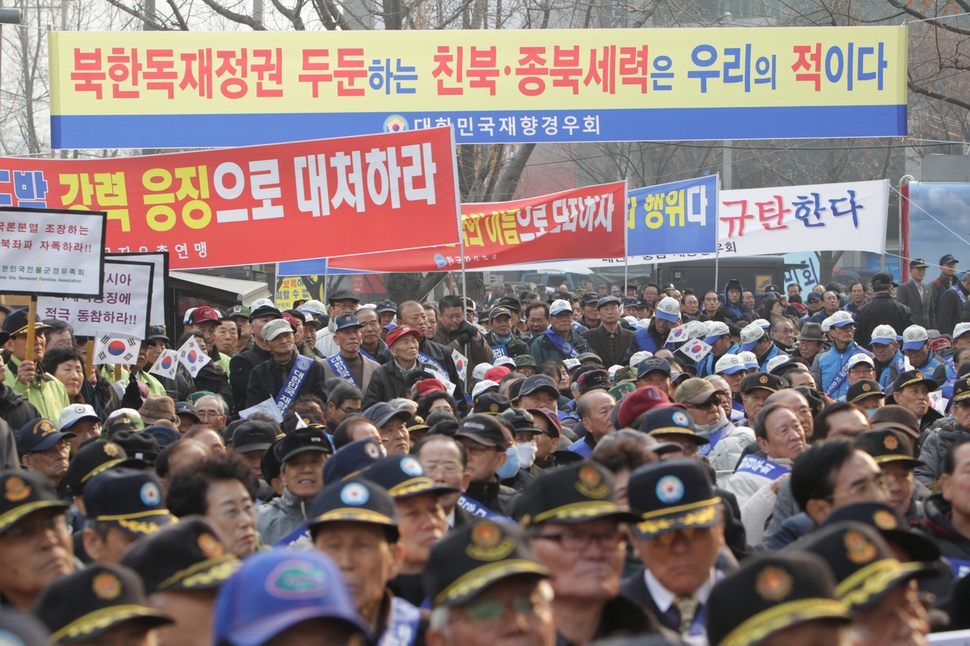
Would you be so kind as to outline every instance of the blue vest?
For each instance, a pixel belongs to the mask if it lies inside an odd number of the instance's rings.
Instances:
[[[638,351],[647,351],[654,353],[659,349],[657,344],[649,332],[649,326],[635,331],[634,336],[637,345]]]

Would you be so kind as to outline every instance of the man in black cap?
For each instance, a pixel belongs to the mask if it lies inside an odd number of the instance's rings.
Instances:
[[[933,280],[930,284],[937,294],[936,302],[940,304],[944,291],[952,287],[957,284],[956,271],[956,266],[959,262],[953,255],[948,253],[941,257],[939,262],[940,274],[937,278]],[[937,316],[939,315],[939,311],[937,311]]]
[[[722,576],[715,568],[719,553],[724,543],[724,511],[721,498],[717,496],[707,471],[701,463],[689,458],[675,458],[642,466],[631,474],[628,489],[630,506],[642,515],[640,522],[633,524],[634,550],[644,565],[623,582],[622,592],[651,610],[662,624],[685,637],[701,637],[705,636],[704,616],[706,603],[716,580]]]
[[[669,397],[670,395],[670,379],[672,372],[671,366],[667,360],[660,357],[653,356],[642,360],[636,366],[637,373],[635,384],[637,388],[642,388],[650,386],[656,387]]]
[[[293,329],[290,323],[283,319],[267,322],[262,328],[260,333],[272,356],[252,369],[246,395],[246,407],[251,407],[270,399],[274,400],[282,413],[288,408],[287,402],[291,402],[302,395],[313,394],[326,401],[326,373],[322,363],[299,354],[296,349]]]
[[[856,343],[861,346],[868,347],[871,340],[872,333],[877,325],[890,325],[899,334],[913,323],[913,316],[909,307],[893,298],[892,290],[895,284],[892,274],[884,272],[877,272],[872,278],[873,298],[861,308],[855,318],[857,325],[855,332]]]
[[[911,280],[900,286],[896,291],[896,300],[910,309],[914,323],[928,329],[936,328],[937,292],[928,282],[924,281],[928,265],[922,258],[910,260],[909,269]]]
[[[740,390],[746,419],[750,425],[763,407],[768,397],[788,386],[787,382],[782,378],[775,375],[761,372],[756,372],[745,376],[740,385]]]
[[[148,596],[148,605],[168,615],[175,622],[158,630],[158,646],[210,646],[215,600],[219,588],[242,564],[228,549],[215,525],[203,516],[191,516],[140,540],[124,553],[121,565],[132,569],[140,576]]]
[[[450,487],[439,485],[426,474],[419,461],[411,456],[396,455],[378,460],[359,473],[359,477],[370,481],[384,488],[395,502],[399,524],[399,544],[402,551],[398,573],[388,584],[395,595],[405,599],[415,606],[420,605],[426,597],[421,576],[427,565],[432,547],[445,536],[448,528],[440,498],[456,491]]]
[[[323,467],[328,455],[334,451],[322,427],[318,425],[295,430],[281,440],[281,463],[280,476],[285,489],[281,496],[257,507],[257,528],[264,543],[271,545],[291,543],[302,540],[311,500],[323,489]]]
[[[411,419],[412,415],[409,410],[398,410],[383,402],[378,402],[364,411],[363,417],[377,428],[381,436],[387,455],[406,455],[410,452],[411,446],[410,436],[406,424]]]
[[[580,313],[579,324],[587,329],[587,331],[594,329],[600,325],[600,318],[597,306],[600,299],[599,294],[585,293],[579,299]]]
[[[494,514],[509,516],[512,510],[512,505],[516,492],[513,488],[502,485],[497,476],[498,471],[504,466],[508,457],[506,450],[511,445],[511,434],[493,416],[485,414],[473,414],[462,420],[454,437],[463,445],[467,460],[466,469],[471,475],[471,481],[465,493],[467,505],[462,507],[481,517],[490,517]]]
[[[61,433],[48,419],[38,418],[25,425],[17,435],[17,450],[25,470],[38,472],[47,477],[52,487],[59,488],[68,468],[70,449],[69,439],[75,437],[74,433]]]
[[[366,357],[360,352],[362,326],[355,314],[339,314],[331,320],[334,326],[332,338],[339,351],[323,361],[327,381],[336,377],[345,380],[365,393],[373,374],[380,366],[376,361]]]
[[[84,490],[84,503],[86,519],[82,537],[85,553],[95,562],[118,564],[126,548],[140,538],[151,534],[175,521],[162,498],[161,484],[154,472],[117,467],[108,469],[92,477],[86,484]]]
[[[657,624],[639,606],[620,594],[620,584],[626,553],[626,539],[619,526],[623,522],[635,523],[640,519],[632,510],[616,504],[613,477],[606,468],[594,462],[584,460],[541,475],[522,494],[515,508],[520,524],[528,531],[538,562],[552,572],[553,610],[561,643],[585,646],[595,640],[618,634],[656,632]]]
[[[599,325],[582,334],[589,344],[591,350],[601,358],[603,365],[608,367],[614,365],[621,364],[624,355],[633,337],[633,332],[620,325],[621,312],[619,298],[609,296],[598,300],[595,304],[598,315]]]
[[[706,622],[708,642],[711,646],[804,646],[810,644],[825,644],[829,646],[844,646],[848,643],[850,619],[845,606],[838,598],[831,570],[821,557],[803,552],[783,552],[749,559],[738,571],[716,583],[708,598]]]
[[[342,314],[355,314],[359,303],[359,298],[348,290],[341,289],[329,294],[327,300],[327,312],[331,318],[327,327],[317,332],[316,349],[325,359],[337,353],[339,349],[333,337],[336,327],[335,318]]]
[[[558,411],[558,406],[560,394],[555,381],[550,377],[544,374],[537,374],[525,379],[520,388],[517,406],[527,409],[536,408],[546,408],[553,411]]]
[[[391,640],[399,646],[411,646],[422,639],[426,626],[419,609],[402,598],[395,597],[386,584],[396,577],[401,566],[404,550],[399,544],[398,514],[395,502],[383,487],[364,478],[353,478],[329,484],[314,500],[309,527],[314,546],[332,559],[339,566],[352,595],[359,614],[373,627],[378,639]]]
[[[914,477],[914,470],[921,462],[913,458],[912,442],[897,431],[889,429],[865,431],[856,438],[857,447],[869,454],[879,467],[886,487],[886,503],[890,505],[909,522],[916,522],[921,515],[919,502],[929,496],[929,490]]]
[[[942,291],[939,302],[936,320],[936,327],[943,333],[950,333],[957,324],[963,320],[963,314],[967,299],[970,294],[970,272],[964,272],[956,283],[950,287]]]
[[[852,615],[860,644],[923,644],[929,631],[929,619],[918,597],[917,579],[935,577],[939,574],[931,564],[914,562],[902,563],[894,557],[890,547],[874,527],[853,521],[843,521],[818,530],[791,548],[819,555],[828,562],[835,576],[837,593]]]
[[[908,370],[896,376],[893,382],[892,403],[903,407],[915,415],[919,421],[919,427],[921,432],[943,417],[931,404],[929,393],[939,389],[939,384],[919,370]],[[929,466],[929,471],[917,471],[917,477],[921,478],[926,485],[930,483],[925,479],[929,473],[938,473],[938,461],[943,452],[932,453],[932,445],[929,459],[933,464]]]
[[[46,477],[36,473],[8,472],[0,473],[0,575],[0,590],[5,602],[27,613],[31,612],[39,595],[49,583],[75,570],[74,553],[69,529],[64,517],[68,504],[59,499]]]
[[[443,346],[456,350],[464,355],[467,361],[473,366],[482,363],[491,363],[493,359],[492,349],[485,343],[484,331],[466,320],[466,310],[464,299],[455,295],[449,295],[442,298],[439,302],[438,326],[433,340]]]
[[[551,646],[557,643],[556,625],[551,603],[553,594],[548,582],[549,570],[537,563],[519,527],[482,520],[473,525],[462,527],[434,547],[425,577],[425,586],[433,606],[431,624],[426,641],[429,646]]]
[[[528,355],[528,345],[519,338],[513,323],[513,312],[506,307],[496,305],[490,310],[489,315],[491,330],[485,334],[485,343],[489,345],[495,358],[503,356],[515,358]]]
[[[230,361],[230,382],[232,386],[234,403],[234,410],[238,411],[246,408],[247,390],[250,379],[250,373],[256,366],[272,358],[272,354],[262,335],[262,329],[270,321],[282,318],[282,314],[270,299],[260,299],[251,304],[250,320],[252,327],[254,346],[234,356]]]
[[[142,584],[137,575],[129,569],[118,565],[97,564],[55,581],[45,589],[38,602],[35,612],[51,632],[51,643],[84,645],[121,644],[128,646],[152,646],[156,644],[155,629],[173,623],[169,616],[150,607],[147,602]]]

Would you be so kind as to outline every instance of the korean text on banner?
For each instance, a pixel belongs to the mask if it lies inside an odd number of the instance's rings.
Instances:
[[[833,250],[865,251],[880,254],[885,251],[888,210],[889,180],[860,182],[720,191],[718,217],[718,249],[721,257],[766,255]],[[715,254],[671,254],[635,255],[631,253],[631,262],[675,262],[707,258],[713,259]]]
[[[0,208],[0,293],[81,297],[101,297],[103,271],[102,262],[106,229],[104,212],[59,211],[42,209],[45,204],[19,197],[19,208]],[[0,167],[0,202],[10,201],[11,195],[2,193],[5,189],[19,193],[23,187],[47,191],[47,181],[42,174],[28,170],[20,172]]]
[[[41,318],[56,318],[72,325],[76,334],[94,337],[102,333],[146,339],[149,324],[153,292],[155,264],[111,260],[105,259],[104,264],[104,283],[101,297],[92,299],[43,297],[38,299],[38,313]]]
[[[626,199],[626,182],[589,186],[537,197],[507,202],[461,204],[466,268],[472,270],[511,264],[588,257],[592,253],[618,258],[624,256],[624,206]],[[328,259],[331,267],[384,272],[452,271],[461,267],[461,255],[459,245]]]
[[[220,147],[300,140],[308,131],[331,137],[454,125],[458,143],[498,143],[906,136],[907,132],[907,27],[848,27],[665,29],[329,31],[324,42],[314,32],[66,32],[50,34],[52,142],[54,148]]]
[[[149,262],[155,265],[152,284],[152,301],[149,325],[156,326],[166,326],[165,313],[165,298],[168,276],[168,252],[161,252],[153,253],[145,252],[143,253],[117,254],[105,254],[105,260],[127,260],[133,262]]]
[[[175,154],[83,160],[0,158],[0,193],[16,194],[20,201],[18,176],[30,175],[38,189],[30,195],[30,204],[107,212],[106,239],[107,252],[170,252],[171,269],[186,269],[266,263],[456,243],[459,208],[452,138],[449,127],[429,130]],[[73,236],[55,244],[77,243]],[[78,266],[76,253],[70,266]]]
[[[712,253],[716,252],[718,223],[717,216],[718,176],[708,176],[701,178],[670,183],[629,191],[627,205],[628,252],[630,256],[663,253]]]

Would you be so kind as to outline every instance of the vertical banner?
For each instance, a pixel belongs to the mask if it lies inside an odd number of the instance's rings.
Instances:
[[[717,245],[718,176],[714,175],[631,190],[628,195],[627,214],[628,256],[668,253],[715,253]]]

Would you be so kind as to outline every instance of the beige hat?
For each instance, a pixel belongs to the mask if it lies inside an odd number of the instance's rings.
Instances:
[[[708,401],[717,394],[716,388],[709,382],[703,379],[697,378],[690,378],[683,382],[675,391],[673,399],[675,403],[679,403],[700,404]]]
[[[159,420],[168,420],[177,425],[180,421],[175,411],[175,406],[174,401],[171,397],[165,396],[150,396],[145,401],[142,406],[138,411],[146,427],[153,425]]]

